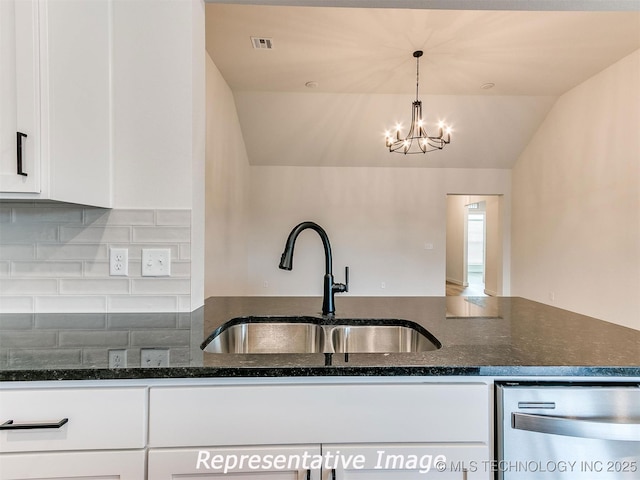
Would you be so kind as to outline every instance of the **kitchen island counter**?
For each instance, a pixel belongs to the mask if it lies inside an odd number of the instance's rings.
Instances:
[[[254,315],[283,316],[320,316],[321,299],[316,297],[212,297],[207,300],[205,306],[191,313],[4,314],[0,316],[0,381],[177,378],[230,377],[362,376],[509,376],[640,377],[640,331],[624,327],[517,297],[342,297],[336,299],[336,320],[347,318],[400,319],[418,323],[442,342],[442,348],[429,352],[377,354],[220,354],[203,352],[200,346],[210,333],[230,319]],[[168,365],[155,366],[144,362],[148,349],[161,349],[168,357]],[[125,357],[126,368],[109,368],[109,356]]]

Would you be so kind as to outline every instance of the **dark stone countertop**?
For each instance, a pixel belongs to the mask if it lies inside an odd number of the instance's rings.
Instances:
[[[0,314],[0,381],[177,378],[233,377],[338,376],[525,376],[640,377],[640,331],[624,327],[517,297],[354,297],[343,295],[336,298],[336,322],[348,318],[401,319],[417,323],[434,335],[443,345],[439,350],[417,353],[373,354],[333,354],[329,366],[325,354],[220,354],[203,352],[199,345],[217,328],[232,318],[255,315],[320,316],[321,299],[316,297],[211,297],[205,306],[191,313]],[[148,348],[160,348],[169,351],[169,366],[155,367],[141,364],[141,351]],[[126,352],[126,368],[109,368],[109,354]]]

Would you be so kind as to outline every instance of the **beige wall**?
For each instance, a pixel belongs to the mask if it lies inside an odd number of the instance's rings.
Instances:
[[[512,294],[518,295],[631,327],[640,328],[640,52],[636,51],[563,95],[557,102],[513,169]]]
[[[486,254],[485,277],[485,293],[492,295],[502,295],[504,285],[503,264],[505,256],[504,251],[510,247],[508,243],[503,242],[504,234],[504,197],[500,196],[486,196],[481,198],[485,201],[486,221]]]
[[[247,279],[247,219],[249,192],[249,166],[243,139],[237,116],[232,92],[208,54],[206,60],[206,118],[206,157],[205,180],[206,195],[205,216],[205,297],[217,295],[241,295],[245,292]]]
[[[464,285],[466,281],[465,272],[466,265],[465,250],[465,206],[468,202],[468,195],[448,195],[447,200],[446,248],[446,280],[457,285]]]
[[[292,227],[304,220],[316,221],[327,230],[333,247],[334,275],[342,282],[344,265],[351,266],[350,295],[436,296],[445,294],[446,254],[446,199],[448,193],[492,193],[509,195],[510,189],[510,170],[468,169],[326,167],[251,167],[251,208],[248,293],[258,295],[320,295],[324,270],[322,244],[314,232],[305,232],[299,237],[295,251],[293,272],[278,270],[278,263],[288,234]],[[434,249],[425,249],[425,244],[432,244]]]

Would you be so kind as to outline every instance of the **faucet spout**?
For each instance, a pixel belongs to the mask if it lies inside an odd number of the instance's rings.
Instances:
[[[323,301],[322,314],[326,316],[335,315],[335,305],[334,296],[335,292],[343,292],[348,291],[348,284],[335,284],[332,272],[332,255],[330,242],[325,230],[319,225],[310,221],[305,221],[294,227],[287,238],[284,251],[278,268],[291,271],[293,267],[293,254],[296,240],[300,233],[307,229],[311,229],[317,232],[322,241],[325,255],[325,273],[323,281]]]

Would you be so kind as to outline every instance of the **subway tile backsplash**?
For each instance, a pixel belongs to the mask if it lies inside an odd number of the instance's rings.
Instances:
[[[194,321],[192,313],[167,312],[150,314],[142,313],[93,313],[78,315],[54,313],[8,314],[0,316],[0,369],[69,368],[108,368],[109,350],[126,350],[128,368],[141,366],[141,348],[163,348],[169,351],[170,365],[175,366],[188,366],[198,359],[192,357],[192,351],[198,350],[202,329],[200,321]]]
[[[187,209],[102,209],[62,204],[13,203],[0,203],[0,313],[131,312],[186,312],[191,310],[190,291],[191,269],[190,249],[191,223],[191,211]],[[167,248],[171,250],[172,277],[141,277],[141,253],[143,248]],[[109,276],[109,247],[127,248],[129,255],[129,276]]]

